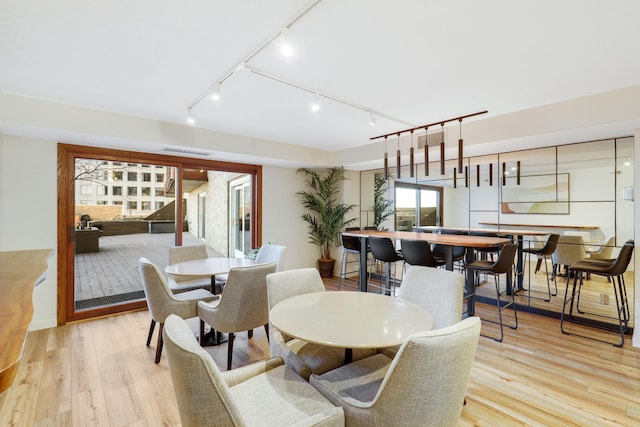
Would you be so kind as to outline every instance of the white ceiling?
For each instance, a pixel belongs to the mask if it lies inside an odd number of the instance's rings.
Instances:
[[[277,38],[247,62],[247,66],[397,120],[379,118],[375,127],[368,125],[369,113],[320,96],[321,109],[315,113],[309,109],[313,94],[248,71],[236,71],[222,84],[220,101],[204,100],[192,108],[198,127],[333,151],[368,144],[371,137],[478,111],[489,110],[488,117],[640,84],[640,1],[634,0],[470,0],[446,1],[322,0],[290,27],[288,38],[296,51],[290,60],[281,56]],[[264,45],[313,2],[309,0],[200,0],[186,1],[164,0],[60,0],[53,2],[30,0],[0,0],[0,90],[9,93],[180,124],[184,124],[188,106],[254,50]]]

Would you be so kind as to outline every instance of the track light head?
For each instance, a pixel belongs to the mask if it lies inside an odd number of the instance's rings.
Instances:
[[[319,100],[318,94],[316,92],[314,95],[314,99],[310,107],[311,111],[316,112],[320,109]]]
[[[377,117],[372,113],[374,112],[370,112],[369,123],[369,125],[374,126],[376,125]]]
[[[281,34],[282,34],[281,46],[280,47],[282,55],[288,58],[292,57],[294,52],[292,45],[289,42],[287,36],[287,29],[283,30]]]
[[[214,101],[218,101],[220,98],[220,85],[218,84],[212,92],[210,98]]]
[[[189,125],[194,125],[195,123],[195,119],[191,113],[191,110],[188,110],[188,114],[186,120]]]

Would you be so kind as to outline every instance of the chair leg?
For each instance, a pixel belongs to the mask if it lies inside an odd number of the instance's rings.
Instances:
[[[232,363],[233,349],[233,343],[235,338],[235,334],[231,332],[229,333],[228,334],[228,351],[227,370],[231,370]]]
[[[253,331],[254,333],[253,329],[251,329],[247,331],[248,333],[248,339],[251,339],[253,336]]]
[[[265,333],[266,333],[267,341],[270,342],[269,333],[269,325],[268,323],[264,325]]]
[[[205,345],[205,335],[204,331],[205,327],[205,322],[201,319],[200,318],[199,333],[199,343],[201,347],[204,347]]]
[[[155,320],[151,319],[150,327],[146,344],[147,348],[149,346],[152,338],[153,333],[155,328],[156,322]]]
[[[157,346],[156,350],[155,363],[157,364],[160,362],[163,345],[163,331],[164,323],[160,323],[159,325],[159,329]]]

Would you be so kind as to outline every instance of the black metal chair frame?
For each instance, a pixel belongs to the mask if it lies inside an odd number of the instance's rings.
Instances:
[[[381,237],[369,236],[369,246],[372,255],[369,276],[369,286],[375,288],[382,290],[388,295],[395,295],[395,287],[398,282],[396,272],[396,262],[405,260],[404,259],[401,254],[396,250],[392,240],[386,237]],[[372,275],[377,262],[383,263],[385,268],[385,282],[384,286],[380,285],[373,285],[371,282]],[[391,266],[393,264],[394,268],[393,275],[391,272]],[[392,293],[392,287],[394,288]]]
[[[581,337],[622,347],[624,343],[624,335],[627,331],[630,314],[624,278],[625,273],[632,257],[634,246],[634,240],[628,240],[623,246],[617,258],[610,260],[582,260],[570,267],[574,271],[573,286],[569,295],[569,276],[567,279],[567,283],[561,316],[560,327],[562,333]],[[584,280],[584,273],[588,274],[599,275],[610,278],[616,302],[617,317],[609,316],[597,313],[586,312],[579,309],[579,296]],[[613,342],[579,334],[566,330],[564,325],[566,315],[568,322],[589,326],[620,333],[620,342]],[[586,314],[602,318],[614,319],[618,321],[618,328],[593,323],[582,320],[573,316],[574,301],[577,311],[581,314]],[[565,314],[566,305],[570,310]]]
[[[439,267],[445,265],[445,261],[437,259],[433,256],[430,245],[427,241],[423,240],[401,239],[401,252],[406,264],[430,267]]]
[[[361,248],[361,242],[359,237],[340,235],[343,250],[340,275],[339,276],[338,290],[341,290],[342,281],[347,278],[347,274],[357,273],[361,275],[360,268],[360,263],[359,259]],[[357,263],[357,269],[351,270],[348,271],[348,266],[353,263]],[[359,257],[354,260],[349,261],[349,255],[356,255]]]
[[[500,325],[500,337],[498,338],[482,335],[493,339],[498,342],[502,342],[504,337],[503,328],[502,311],[509,307],[513,307],[514,317],[514,323],[508,326],[512,329],[517,329],[518,325],[517,310],[513,291],[509,296],[511,300],[504,303],[499,297],[504,293],[500,291],[500,283],[499,276],[502,274],[513,274],[513,265],[518,247],[518,243],[508,243],[502,247],[496,261],[494,262],[483,260],[478,260],[465,264],[465,269],[472,270],[475,274],[482,273],[493,275],[494,277],[496,292],[496,305],[498,313],[498,321],[483,319],[488,322]],[[472,296],[475,306],[475,300],[476,292],[474,288]]]
[[[557,280],[550,278],[549,274],[547,261],[556,249],[558,244],[559,234],[550,234],[545,244],[542,248],[526,248],[522,251],[527,257],[527,261],[524,266],[528,266],[528,277],[529,281],[527,290],[529,303],[531,298],[543,300],[549,302],[552,296],[557,296],[558,291],[557,288]],[[531,290],[531,266],[530,268],[531,255],[535,255],[538,257],[538,261],[544,262],[547,285],[547,297],[543,298],[530,295],[533,293],[545,293],[544,291]],[[550,284],[553,279],[555,289],[554,293],[551,292],[551,288]],[[538,267],[536,264],[536,272],[538,271]]]

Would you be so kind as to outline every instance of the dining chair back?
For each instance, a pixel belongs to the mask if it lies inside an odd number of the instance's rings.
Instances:
[[[404,274],[401,286],[398,293],[398,297],[416,304],[432,315],[434,323],[432,329],[438,329],[450,326],[462,320],[462,306],[464,291],[464,276],[458,272],[421,266],[409,266]]]
[[[445,260],[446,258],[447,245],[435,244],[432,249],[432,252],[435,258],[439,260]],[[458,262],[463,260],[465,256],[466,250],[465,246],[454,246],[452,250],[453,262]],[[440,234],[463,235],[468,235],[468,233],[464,231],[458,230],[443,229]]]
[[[603,329],[612,330],[605,324],[601,325],[593,322],[586,322],[573,317],[574,301],[576,310],[581,314],[586,314],[595,317],[618,320],[617,331],[620,335],[620,342],[610,342],[615,346],[620,347],[624,346],[624,335],[627,331],[630,318],[630,312],[624,275],[632,259],[634,244],[634,240],[628,240],[621,249],[616,259],[607,261],[596,259],[584,259],[572,265],[571,269],[574,273],[574,279],[571,294],[567,284],[561,317],[561,331],[566,334],[575,335],[604,342],[608,342],[592,336],[587,336],[567,331],[564,326],[565,310],[569,308],[567,316],[569,322],[590,326],[595,326]],[[616,317],[600,312],[590,312],[580,309],[580,293],[584,284],[584,274],[589,274],[605,276],[611,281],[616,305]]]
[[[512,329],[517,329],[518,325],[517,310],[513,291],[508,295],[510,300],[504,304],[501,300],[501,296],[509,293],[501,291],[499,276],[503,274],[511,275],[516,253],[518,249],[518,243],[508,243],[502,247],[496,261],[478,260],[465,264],[465,269],[471,270],[476,273],[485,273],[494,277],[496,296],[496,304],[498,315],[498,321],[487,319],[482,319],[492,323],[499,324],[500,336],[494,339],[501,343],[504,337],[503,328],[503,319],[502,312],[509,307],[513,307],[514,323],[508,326]],[[475,290],[471,296],[475,302],[476,291]]]
[[[406,263],[412,265],[430,267],[437,267],[445,264],[444,260],[436,260],[432,253],[429,242],[423,240],[401,239],[401,249],[402,255]]]
[[[605,241],[602,245],[598,246],[592,250],[588,252],[589,258],[601,260],[612,259],[613,250],[615,245],[615,235],[610,235]]]
[[[171,314],[175,314],[183,318],[191,318],[197,316],[197,305],[198,301],[211,301],[220,297],[202,289],[197,289],[174,294],[157,266],[146,258],[143,257],[139,259],[139,270],[143,288],[147,304],[151,317],[151,322],[146,345],[149,346],[151,341],[156,323],[160,324],[156,350],[155,363],[159,363],[163,347],[162,332],[166,318]]]
[[[531,298],[540,299],[549,302],[552,296],[557,296],[557,281],[554,281],[554,292],[551,291],[551,282],[552,280],[549,274],[547,261],[557,249],[558,243],[560,236],[559,234],[550,234],[545,243],[542,247],[536,247],[524,248],[522,251],[529,261],[524,264],[529,267],[528,286],[527,290],[529,301]],[[531,272],[530,261],[531,255],[536,255],[538,259],[538,262],[544,262],[547,285],[546,298],[536,297],[531,294],[533,293],[545,293],[544,291],[534,290],[531,286]],[[538,268],[536,264],[536,272]]]
[[[372,256],[372,263],[379,262],[384,265],[385,275],[389,272],[389,276],[384,280],[388,281],[390,287],[394,287],[397,280],[396,269],[395,263],[399,261],[403,261],[402,255],[396,250],[392,241],[390,238],[384,237],[370,236],[368,240]],[[388,293],[392,292],[390,288],[380,286],[376,286],[369,284],[377,288],[383,289]],[[374,269],[373,264],[370,270],[370,279]],[[382,273],[378,273],[381,277]]]
[[[256,256],[255,260],[256,264],[262,264],[274,262],[276,263],[276,271],[282,271],[284,267],[286,248],[285,246],[277,245],[267,244],[261,246]],[[216,282],[219,286],[224,287],[228,279],[228,274],[220,274],[215,277]]]
[[[343,279],[346,279],[348,274],[356,273],[360,274],[360,260],[359,260],[361,248],[361,241],[359,237],[351,236],[340,234],[342,249],[342,254],[340,272],[338,286],[338,290],[341,290],[342,283]],[[357,264],[357,268],[349,270],[349,264]],[[356,259],[349,260],[349,255],[356,255]]]
[[[476,317],[470,317],[451,326],[410,336],[401,346],[395,358],[391,359],[382,353],[357,361],[321,375],[311,375],[310,382],[323,395],[337,406],[343,407],[347,426],[366,427],[377,425],[386,426],[455,426],[459,423],[469,377],[478,342],[480,330],[480,320]]]
[[[198,305],[198,315],[200,319],[210,325],[215,331],[228,334],[228,346],[227,369],[230,370],[232,365],[233,347],[235,332],[248,331],[251,339],[253,329],[263,325],[268,336],[269,332],[268,325],[269,321],[266,280],[267,275],[276,271],[277,263],[273,262],[268,264],[258,264],[253,266],[232,268],[229,272],[227,281],[221,299],[212,305],[201,301]]]
[[[278,358],[260,361],[228,372],[221,372],[209,354],[198,345],[189,326],[177,316],[168,316],[164,333],[167,346],[170,371],[181,423],[185,427],[198,426],[262,426],[311,425],[344,426],[344,417],[342,409],[334,406],[324,398],[303,379],[284,366],[282,360]]]
[[[566,266],[566,274],[571,275],[570,266],[587,257],[583,237],[579,235],[561,235],[558,240],[556,249],[551,256],[553,264],[553,271],[552,276],[561,275],[561,266]]]
[[[202,288],[211,289],[211,276],[207,275],[197,276],[168,274],[168,283],[173,292],[177,293],[198,288]],[[205,259],[209,257],[205,245],[193,245],[191,246],[173,246],[169,248],[169,254],[168,265],[172,265],[183,262],[195,260]]]
[[[345,353],[343,348],[323,346],[288,336],[271,325],[270,330],[271,335],[269,345],[271,357],[280,357],[301,376],[307,380],[312,373],[320,374],[344,365]],[[267,276],[267,289],[269,309],[286,299],[299,295],[318,292],[325,292],[324,284],[317,269],[313,268],[303,268],[274,273]],[[375,350],[353,350],[354,361],[374,354]]]

